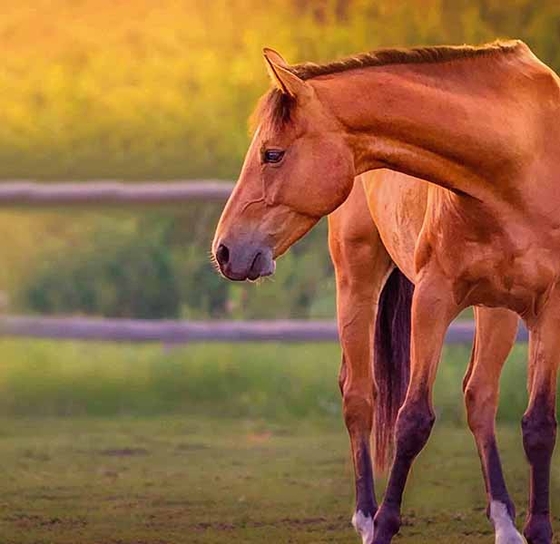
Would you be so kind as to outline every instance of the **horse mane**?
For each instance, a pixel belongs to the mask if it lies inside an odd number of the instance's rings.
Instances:
[[[306,63],[292,65],[286,68],[301,79],[305,80],[320,76],[333,74],[363,68],[399,64],[412,64],[439,63],[462,59],[514,52],[526,45],[520,40],[498,41],[479,46],[464,45],[460,46],[435,46],[404,48],[392,48],[380,49],[324,64]]]
[[[303,80],[307,80],[318,77],[371,67],[401,64],[431,64],[448,62],[457,60],[514,53],[528,47],[520,40],[514,40],[502,41],[498,40],[491,43],[479,46],[435,46],[404,48],[391,48],[379,49],[339,60],[323,64],[312,63],[308,62],[286,66],[289,71]],[[266,128],[281,128],[290,122],[292,112],[296,104],[296,100],[276,88],[271,88],[261,99],[255,111],[251,117],[251,125],[254,129],[259,124]]]

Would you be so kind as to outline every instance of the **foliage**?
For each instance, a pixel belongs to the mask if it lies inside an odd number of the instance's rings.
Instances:
[[[80,217],[65,216],[64,228],[38,231],[31,236],[35,247],[42,247],[36,266],[20,277],[17,286],[17,297],[12,303],[12,310],[49,314],[86,314],[113,317],[159,318],[251,318],[328,317],[333,315],[334,289],[330,262],[325,250],[325,224],[321,225],[285,257],[274,278],[255,284],[237,284],[225,281],[213,268],[208,257],[213,227],[217,221],[218,207],[189,205],[176,214],[149,213],[137,214],[91,214]]]
[[[50,179],[118,178],[143,179],[235,176],[248,141],[246,121],[258,95],[268,86],[260,49],[265,45],[278,48],[291,61],[328,59],[381,46],[439,43],[481,42],[507,36],[524,38],[546,62],[560,69],[560,4],[554,0],[414,0],[395,2],[387,0],[320,0],[312,3],[299,0],[270,0],[264,3],[253,0],[180,1],[176,0],[115,2],[107,0],[24,0],[4,6],[0,26],[2,108],[0,112],[0,178],[16,177]]]
[[[145,229],[142,221],[120,222],[121,227],[118,238],[105,222],[93,233],[91,244],[72,248],[70,259],[66,248],[50,255],[50,259],[42,263],[42,267],[35,274],[33,282],[23,294],[26,306],[35,311],[46,313],[65,313],[80,312],[105,316],[149,318],[177,317],[179,313],[179,304],[177,279],[173,273],[171,254],[162,241],[165,235],[164,224],[160,223],[157,230]]]

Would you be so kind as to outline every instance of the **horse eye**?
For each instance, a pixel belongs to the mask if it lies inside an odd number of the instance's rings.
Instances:
[[[272,149],[270,150],[265,150],[263,154],[263,161],[266,163],[277,163],[281,161],[283,157],[285,152],[282,150],[276,150]]]

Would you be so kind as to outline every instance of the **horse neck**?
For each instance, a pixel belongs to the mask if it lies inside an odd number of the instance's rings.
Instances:
[[[312,80],[319,99],[327,104],[342,123],[354,154],[357,174],[377,168],[387,168],[427,180],[461,194],[467,194],[482,199],[503,189],[503,184],[510,184],[530,159],[527,152],[528,125],[527,86],[517,74],[510,60],[501,63],[485,58],[443,63],[380,66],[346,72]]]

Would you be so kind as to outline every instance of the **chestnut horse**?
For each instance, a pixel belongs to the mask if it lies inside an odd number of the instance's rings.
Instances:
[[[523,318],[529,330],[529,404],[522,423],[524,448],[530,465],[530,495],[524,534],[530,544],[552,543],[549,498],[550,465],[556,437],[556,385],[560,352],[557,330],[560,325],[560,230],[557,162],[560,155],[560,79],[520,41],[476,47],[439,47],[379,51],[324,65],[309,64],[290,66],[276,52],[265,50],[265,60],[276,88],[265,94],[258,111],[258,124],[237,184],[225,208],[216,232],[213,249],[222,272],[230,279],[253,279],[274,272],[274,261],[323,217],[336,210],[350,196],[356,175],[383,167],[427,181],[426,202],[420,230],[414,244],[404,241],[415,202],[414,193],[396,194],[403,189],[399,176],[388,177],[385,189],[406,201],[406,211],[393,218],[400,227],[391,240],[383,240],[396,264],[414,285],[411,308],[410,381],[396,421],[393,460],[384,500],[374,514],[372,544],[388,544],[399,530],[402,495],[412,463],[427,441],[434,422],[432,391],[445,333],[451,321],[467,306],[482,306],[510,310]],[[514,528],[514,513],[499,470],[495,447],[481,445],[492,518],[499,544],[523,541]],[[468,404],[492,403],[478,381],[471,385],[467,387]],[[412,269],[398,262],[407,248]],[[375,193],[365,195],[371,208]],[[472,421],[477,432],[486,425]]]
[[[339,383],[343,399],[343,410],[352,448],[356,491],[356,507],[352,522],[365,544],[371,544],[373,536],[373,520],[377,507],[374,489],[369,438],[374,430],[374,460],[379,470],[384,471],[391,445],[397,412],[406,394],[409,366],[410,307],[413,291],[412,283],[414,247],[419,235],[426,209],[427,184],[420,180],[386,170],[367,172],[358,177],[347,200],[328,217],[330,250],[336,277],[338,328],[343,355]],[[494,501],[493,523],[496,529],[498,544],[523,542],[512,523],[515,510],[506,488],[496,442],[495,426],[501,370],[515,341],[518,325],[518,315],[506,309],[475,307],[476,332],[473,350],[463,385],[468,423],[477,444],[488,496],[488,514]],[[507,506],[500,510],[496,501]]]

